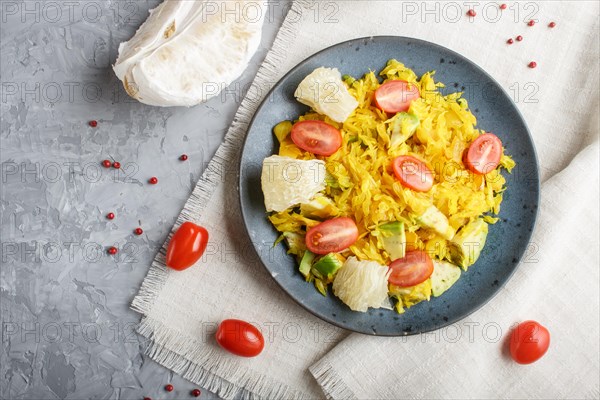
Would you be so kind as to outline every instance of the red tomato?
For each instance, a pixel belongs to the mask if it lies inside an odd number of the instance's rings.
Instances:
[[[501,140],[497,136],[491,133],[485,133],[474,140],[465,154],[464,163],[467,168],[474,173],[482,175],[495,170],[499,163],[503,152]]]
[[[400,156],[394,159],[393,164],[394,173],[403,186],[407,187],[415,191],[422,192],[427,192],[432,188],[434,180],[433,173],[424,162],[412,156]]]
[[[391,273],[388,279],[391,284],[401,287],[411,287],[423,282],[430,277],[434,269],[432,260],[426,252],[419,250],[415,250],[406,252],[405,257],[394,261],[390,265]]]
[[[305,241],[308,249],[313,253],[322,255],[334,252],[339,252],[346,249],[350,246],[357,240],[359,232],[355,223],[352,219],[345,217],[341,217],[328,220],[308,230]]]
[[[410,84],[405,81],[399,80],[392,80],[386,82],[377,89],[374,97],[376,107],[387,113],[394,113],[403,112],[408,110],[412,101],[419,98],[420,94],[418,89],[415,84]]]
[[[166,258],[166,265],[175,270],[183,270],[190,267],[198,261],[204,252],[208,241],[208,233],[206,229],[191,222],[184,222],[178,229],[172,237],[168,246]]]
[[[322,121],[314,120],[306,120],[295,123],[291,131],[291,140],[301,149],[311,153],[323,156],[329,156],[336,152],[341,147],[342,141],[342,137],[340,131],[332,126]]]
[[[254,357],[260,354],[264,347],[264,339],[262,334],[256,327],[249,323],[238,319],[228,319],[221,322],[216,333],[216,340],[219,345],[226,350],[236,355],[244,357]]]
[[[534,362],[541,358],[548,350],[550,343],[550,335],[548,330],[536,321],[529,320],[519,324],[512,332],[510,342],[510,350],[512,358],[519,364],[529,364]]]

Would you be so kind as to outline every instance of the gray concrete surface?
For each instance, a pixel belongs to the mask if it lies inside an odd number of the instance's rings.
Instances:
[[[128,307],[147,271],[151,261],[169,231],[191,190],[221,141],[237,107],[275,35],[290,3],[273,1],[265,25],[262,46],[241,78],[226,93],[192,109],[147,107],[128,98],[111,69],[120,42],[129,39],[159,0],[13,1],[1,0],[1,164],[2,256],[0,298],[2,325],[2,348],[0,356],[0,395],[1,399],[139,399],[187,399],[195,387],[143,355],[144,341],[133,330],[140,317]],[[102,159],[119,160],[122,170],[104,169],[99,165]],[[107,256],[105,249],[113,245],[119,248],[118,256]],[[175,386],[174,393],[166,393],[162,387],[169,382]],[[159,178],[157,186],[146,184],[151,175]],[[131,233],[139,225],[145,230],[140,237]],[[177,160],[183,152],[190,156],[187,162]],[[104,216],[113,211],[117,217],[110,222]],[[88,120],[99,120],[96,128],[88,127]],[[205,390],[201,398],[215,398]]]

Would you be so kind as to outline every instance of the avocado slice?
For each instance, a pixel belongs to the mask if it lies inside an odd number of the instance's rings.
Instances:
[[[327,297],[327,283],[320,279],[315,279],[314,282],[315,287],[323,296]]]
[[[419,217],[417,219],[418,222],[426,227],[435,231],[441,235],[444,239],[450,240],[454,237],[455,233],[453,229],[450,225],[447,217],[436,207],[432,205]]]
[[[342,81],[348,85],[349,86],[351,86],[356,80],[355,78],[347,74],[344,74],[342,77]]]
[[[433,296],[438,297],[451,287],[460,277],[461,273],[461,269],[457,266],[448,262],[435,260],[433,262],[434,266],[434,270],[431,276],[432,292]]]
[[[406,241],[406,236],[403,222],[396,221],[394,222],[390,222],[379,226],[378,228],[381,233],[382,241],[385,251],[389,254],[391,261],[405,257]]]
[[[332,188],[339,189],[340,187],[338,180],[332,174],[327,171],[326,170],[325,177],[325,182],[328,187]]]
[[[302,258],[299,266],[299,270],[302,275],[306,278],[308,278],[312,264],[314,260],[316,255],[310,251],[306,250]]]
[[[400,112],[395,115],[392,119],[392,131],[390,139],[390,148],[393,148],[405,142],[409,138],[413,135],[420,123],[419,119],[415,114],[404,112]]]
[[[315,217],[325,219],[329,218],[338,214],[338,210],[333,201],[329,198],[322,195],[318,195],[307,203],[302,203],[300,206],[300,211],[304,216],[309,217]]]
[[[284,141],[291,131],[292,127],[292,122],[287,120],[279,123],[273,128],[273,132],[277,138],[279,142],[280,143]]]
[[[293,254],[297,256],[301,256],[306,249],[305,238],[304,236],[294,232],[283,232],[282,236],[283,235],[287,244],[289,248],[288,253]]]
[[[316,270],[320,276],[326,279],[331,279],[336,272],[341,268],[343,264],[341,260],[337,256],[335,253],[329,253],[318,260],[313,266],[314,270]]]
[[[485,243],[488,232],[488,224],[482,219],[478,218],[460,229],[459,231],[451,241],[449,248],[451,261],[466,270],[466,268],[476,262]]]

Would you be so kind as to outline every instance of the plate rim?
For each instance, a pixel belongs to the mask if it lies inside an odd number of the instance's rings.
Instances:
[[[535,162],[535,200],[537,205],[533,214],[531,230],[527,232],[525,239],[527,244],[518,255],[517,260],[501,284],[497,285],[491,294],[484,301],[467,311],[429,329],[393,333],[365,331],[354,328],[348,323],[343,323],[324,314],[319,314],[290,293],[285,286],[271,275],[271,271],[264,262],[254,244],[251,247],[263,267],[286,295],[312,315],[341,329],[370,336],[392,337],[411,336],[436,331],[444,328],[462,320],[474,313],[486,305],[499,294],[501,290],[512,278],[519,266],[537,226],[541,194],[540,167],[537,151],[531,132],[523,115],[511,97],[502,85],[478,64],[457,52],[444,46],[418,38],[390,35],[372,35],[374,36],[358,37],[333,44],[314,53],[299,62],[276,81],[257,107],[247,126],[238,159],[237,178],[238,205],[240,210],[247,238],[253,243],[247,220],[245,209],[242,203],[242,192],[243,182],[242,163],[247,146],[249,131],[253,125],[258,114],[267,104],[269,99],[284,80],[310,60],[334,48],[360,41],[391,40],[407,40],[434,47],[449,53],[474,67],[498,87],[505,97],[509,99],[509,103],[519,117],[525,129],[532,148],[532,155]]]

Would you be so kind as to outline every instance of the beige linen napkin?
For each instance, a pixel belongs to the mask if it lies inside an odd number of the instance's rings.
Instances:
[[[149,355],[170,369],[228,399],[237,395],[279,398],[324,396],[369,398],[430,397],[598,397],[598,118],[598,5],[594,2],[563,2],[510,3],[512,8],[495,21],[496,3],[476,3],[479,18],[466,18],[466,3],[442,2],[357,1],[313,2],[295,1],[225,139],[177,221],[197,221],[210,231],[211,239],[205,256],[196,266],[180,273],[164,268],[164,248],[158,254],[132,307],[144,315],[138,331],[150,339]],[[340,41],[371,35],[398,35],[415,37],[443,45],[463,54],[484,68],[512,95],[530,126],[539,155],[543,185],[540,221],[533,243],[539,249],[524,262],[501,294],[468,319],[435,333],[411,338],[375,338],[354,334],[335,346],[348,334],[315,318],[291,301],[276,285],[257,260],[243,228],[239,212],[235,174],[240,148],[249,120],[268,89],[293,66],[315,52]],[[530,318],[538,319],[551,328],[552,348],[543,360],[527,368],[510,363],[503,352],[502,342],[512,322]],[[262,327],[267,343],[264,353],[255,359],[239,359],[216,347],[212,334],[219,320],[238,317]],[[534,10],[538,25],[528,28],[523,19]],[[508,47],[504,41],[521,33],[525,39]],[[538,69],[526,68],[530,60],[538,61]],[[555,19],[558,26],[552,30],[545,25]]]
[[[462,321],[432,333],[405,338],[382,338],[351,335],[310,369],[328,394],[335,398],[491,398],[598,398],[598,306],[599,275],[598,270],[598,167],[598,141],[581,151],[568,167],[543,183],[540,215],[530,249],[516,273],[496,297],[481,309]],[[524,366],[512,362],[508,354],[507,336],[511,325],[529,319],[538,320],[549,329],[552,343],[547,354],[535,364]]]

